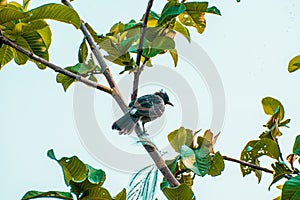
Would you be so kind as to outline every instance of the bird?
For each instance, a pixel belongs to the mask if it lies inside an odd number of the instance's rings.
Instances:
[[[112,128],[114,130],[118,130],[120,135],[121,134],[125,134],[123,135],[129,134],[131,133],[137,124],[140,119],[142,122],[143,132],[146,133],[145,126],[144,128],[145,123],[152,121],[158,118],[164,113],[166,103],[167,104],[173,106],[175,106],[170,102],[168,94],[162,90],[158,91],[160,92],[156,92],[153,94],[148,94],[140,97],[133,101],[128,105],[129,109],[123,116],[113,123]]]

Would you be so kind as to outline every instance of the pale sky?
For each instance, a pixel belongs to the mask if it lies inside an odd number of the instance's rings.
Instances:
[[[21,67],[12,62],[0,70],[0,89],[1,93],[0,108],[1,133],[3,138],[0,143],[2,163],[0,167],[2,199],[19,199],[29,190],[45,191],[52,190],[66,191],[70,190],[64,185],[62,172],[59,165],[45,156],[48,149],[53,149],[58,157],[76,155],[87,163],[106,172],[107,179],[104,185],[114,196],[127,185],[130,174],[108,164],[105,160],[100,161],[96,154],[83,138],[81,127],[95,120],[104,133],[107,140],[118,149],[133,155],[141,154],[147,156],[132,136],[121,136],[110,130],[111,123],[121,115],[118,109],[111,113],[111,100],[108,95],[96,91],[93,95],[93,105],[82,106],[82,111],[78,112],[78,93],[82,101],[90,103],[82,91],[93,92],[90,88],[82,89],[81,84],[74,85],[65,93],[60,85],[55,82],[56,75],[50,68],[42,71],[30,62]],[[201,47],[213,62],[221,78],[226,98],[226,106],[225,119],[218,142],[215,149],[224,155],[239,158],[241,151],[247,142],[258,138],[259,134],[264,130],[262,126],[268,118],[263,112],[260,102],[263,97],[271,96],[280,100],[285,108],[287,118],[291,118],[290,129],[282,129],[283,136],[279,139],[284,157],[291,153],[294,139],[300,131],[300,114],[298,86],[300,81],[300,73],[288,74],[287,67],[289,60],[300,53],[300,2],[295,0],[277,1],[243,0],[240,4],[233,1],[222,1],[212,0],[209,6],[218,6],[223,16],[207,15],[207,26],[204,34],[200,35],[190,28],[193,42]],[[280,194],[274,186],[268,191],[273,176],[264,173],[260,185],[253,174],[242,177],[239,164],[226,162],[224,171],[221,176],[214,178],[208,176],[196,179],[193,189],[198,199],[211,200],[219,199],[246,200],[258,199],[263,200],[275,198]],[[106,33],[113,23],[120,21],[127,22],[133,19],[140,19],[146,8],[147,1],[136,0],[124,1],[85,1],[75,0],[74,6],[84,20],[88,22],[100,33]],[[210,128],[212,113],[210,95],[208,91],[209,85],[194,73],[189,62],[182,58],[175,69],[169,55],[164,55],[152,62],[158,65],[167,66],[190,85],[198,99],[199,120],[195,126],[204,130]],[[76,64],[78,47],[82,39],[82,33],[69,25],[49,21],[53,34],[53,40],[50,50],[50,61],[64,67]],[[141,90],[141,94],[150,93],[163,87],[170,92],[170,98],[174,99],[175,107],[165,109],[164,126],[153,139],[161,149],[167,146],[166,134],[181,126],[183,102],[172,90],[172,85],[164,85],[153,80],[153,84],[147,81]],[[118,66],[110,66],[118,81],[127,80],[128,74],[118,75],[122,68]],[[121,155],[99,148],[105,154],[109,154],[112,160],[121,160]],[[159,12],[166,1],[156,1],[152,10]],[[32,0],[30,8],[52,1],[42,1]],[[185,56],[192,49],[179,49],[179,55]],[[263,158],[261,164],[265,167],[271,168],[267,158]],[[122,91],[130,91],[131,85],[121,85]],[[81,115],[90,108],[94,109],[92,115]],[[130,162],[125,158],[126,168]],[[86,134],[96,131],[91,128]],[[157,198],[164,199],[160,192]],[[145,72],[159,69],[154,67]],[[106,84],[105,79],[98,79]],[[165,76],[168,80],[173,77]],[[97,147],[97,138],[94,143]]]

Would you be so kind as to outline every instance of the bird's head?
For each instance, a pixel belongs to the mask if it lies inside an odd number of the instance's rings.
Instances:
[[[157,95],[158,95],[162,98],[163,98],[165,104],[170,104],[168,105],[175,106],[170,102],[169,97],[166,92],[163,91],[163,90],[159,90],[161,91],[154,93]]]

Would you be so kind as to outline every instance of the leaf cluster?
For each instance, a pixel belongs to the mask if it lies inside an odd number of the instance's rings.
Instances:
[[[70,192],[48,191],[49,192],[31,191],[27,192],[22,198],[22,200],[27,200],[36,198],[49,197],[61,199],[74,200],[72,193],[75,195],[77,200],[101,199],[104,200],[126,200],[126,190],[124,189],[117,195],[113,198],[108,191],[108,190],[103,187],[102,186],[106,178],[106,175],[104,171],[100,169],[96,169],[87,164],[84,164],[79,158],[75,156],[69,157],[64,157],[58,160],[55,155],[53,150],[49,150],[47,154],[50,158],[56,161],[62,168],[65,184],[70,187]]]
[[[299,190],[300,186],[300,179],[299,170],[294,166],[294,162],[298,159],[299,162],[300,148],[300,136],[296,137],[293,148],[293,153],[288,155],[286,159],[284,159],[279,145],[278,138],[283,135],[280,128],[288,128],[287,124],[290,122],[290,119],[284,119],[284,114],[285,114],[283,106],[280,101],[271,97],[266,97],[262,99],[262,103],[263,109],[266,114],[270,116],[268,120],[265,125],[262,125],[267,129],[262,133],[261,133],[258,140],[253,140],[248,142],[241,153],[241,160],[260,166],[259,158],[262,156],[267,156],[275,160],[271,165],[274,171],[273,174],[273,179],[268,189],[275,183],[284,178],[287,179],[283,185],[276,186],[282,191],[280,196],[275,199],[289,200],[293,200],[300,199],[300,194]],[[257,176],[259,183],[261,179],[262,171],[247,166],[241,165],[241,169],[243,176],[250,174],[252,172]]]
[[[18,45],[46,60],[49,60],[49,52],[48,52],[51,42],[52,34],[48,24],[45,20],[50,19],[72,24],[75,28],[79,28],[80,24],[80,19],[77,13],[73,10],[65,6],[58,4],[47,4],[28,11],[28,7],[30,0],[23,0],[23,6],[16,2],[11,2],[9,3],[5,2],[0,5],[0,34],[2,34]],[[2,43],[0,46],[0,69],[13,59],[19,65],[25,65],[30,58],[11,47]],[[46,66],[31,59],[40,69],[45,69]]]
[[[221,15],[220,11],[215,7],[208,7],[208,2],[196,2],[180,3],[174,0],[168,2],[164,7],[160,14],[150,10],[149,18],[142,47],[142,63],[147,66],[152,66],[151,59],[156,56],[169,52],[174,62],[174,65],[177,66],[178,58],[177,49],[176,51],[174,38],[177,32],[181,34],[190,42],[191,40],[188,27],[193,27],[197,29],[198,33],[202,34],[206,26],[206,22],[204,17],[206,13]],[[119,22],[115,23],[105,35],[100,35],[88,24],[86,24],[90,33],[97,44],[102,49],[108,54],[103,57],[115,64],[123,67],[123,70],[119,73],[121,74],[127,71],[132,72],[136,70],[137,66],[132,55],[137,53],[139,47],[143,16],[141,20],[131,20],[127,23]],[[84,62],[85,56],[80,54],[79,57],[80,62]],[[83,45],[79,47],[82,49]]]
[[[213,133],[209,130],[205,131],[203,136],[196,135],[199,132],[194,132],[190,129],[186,129],[183,127],[179,127],[181,128],[175,130],[168,135],[168,139],[170,144],[173,148],[178,154],[173,160],[167,160],[166,162],[171,171],[179,181],[181,184],[181,186],[177,188],[171,188],[165,178],[161,184],[161,188],[164,193],[169,199],[173,199],[175,194],[181,194],[182,196],[175,199],[193,199],[195,198],[191,189],[193,184],[193,180],[196,175],[202,177],[206,175],[215,176],[219,176],[224,169],[224,161],[222,156],[219,151],[215,153],[213,148],[219,134],[213,136]],[[184,198],[184,196],[188,197],[190,198]]]

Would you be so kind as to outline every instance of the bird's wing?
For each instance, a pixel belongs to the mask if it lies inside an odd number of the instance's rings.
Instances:
[[[135,113],[136,116],[144,116],[148,117],[153,118],[159,117],[162,113],[164,109],[164,105],[163,100],[162,98],[156,95],[146,95],[139,98],[138,98],[134,104],[134,106],[137,110]]]

